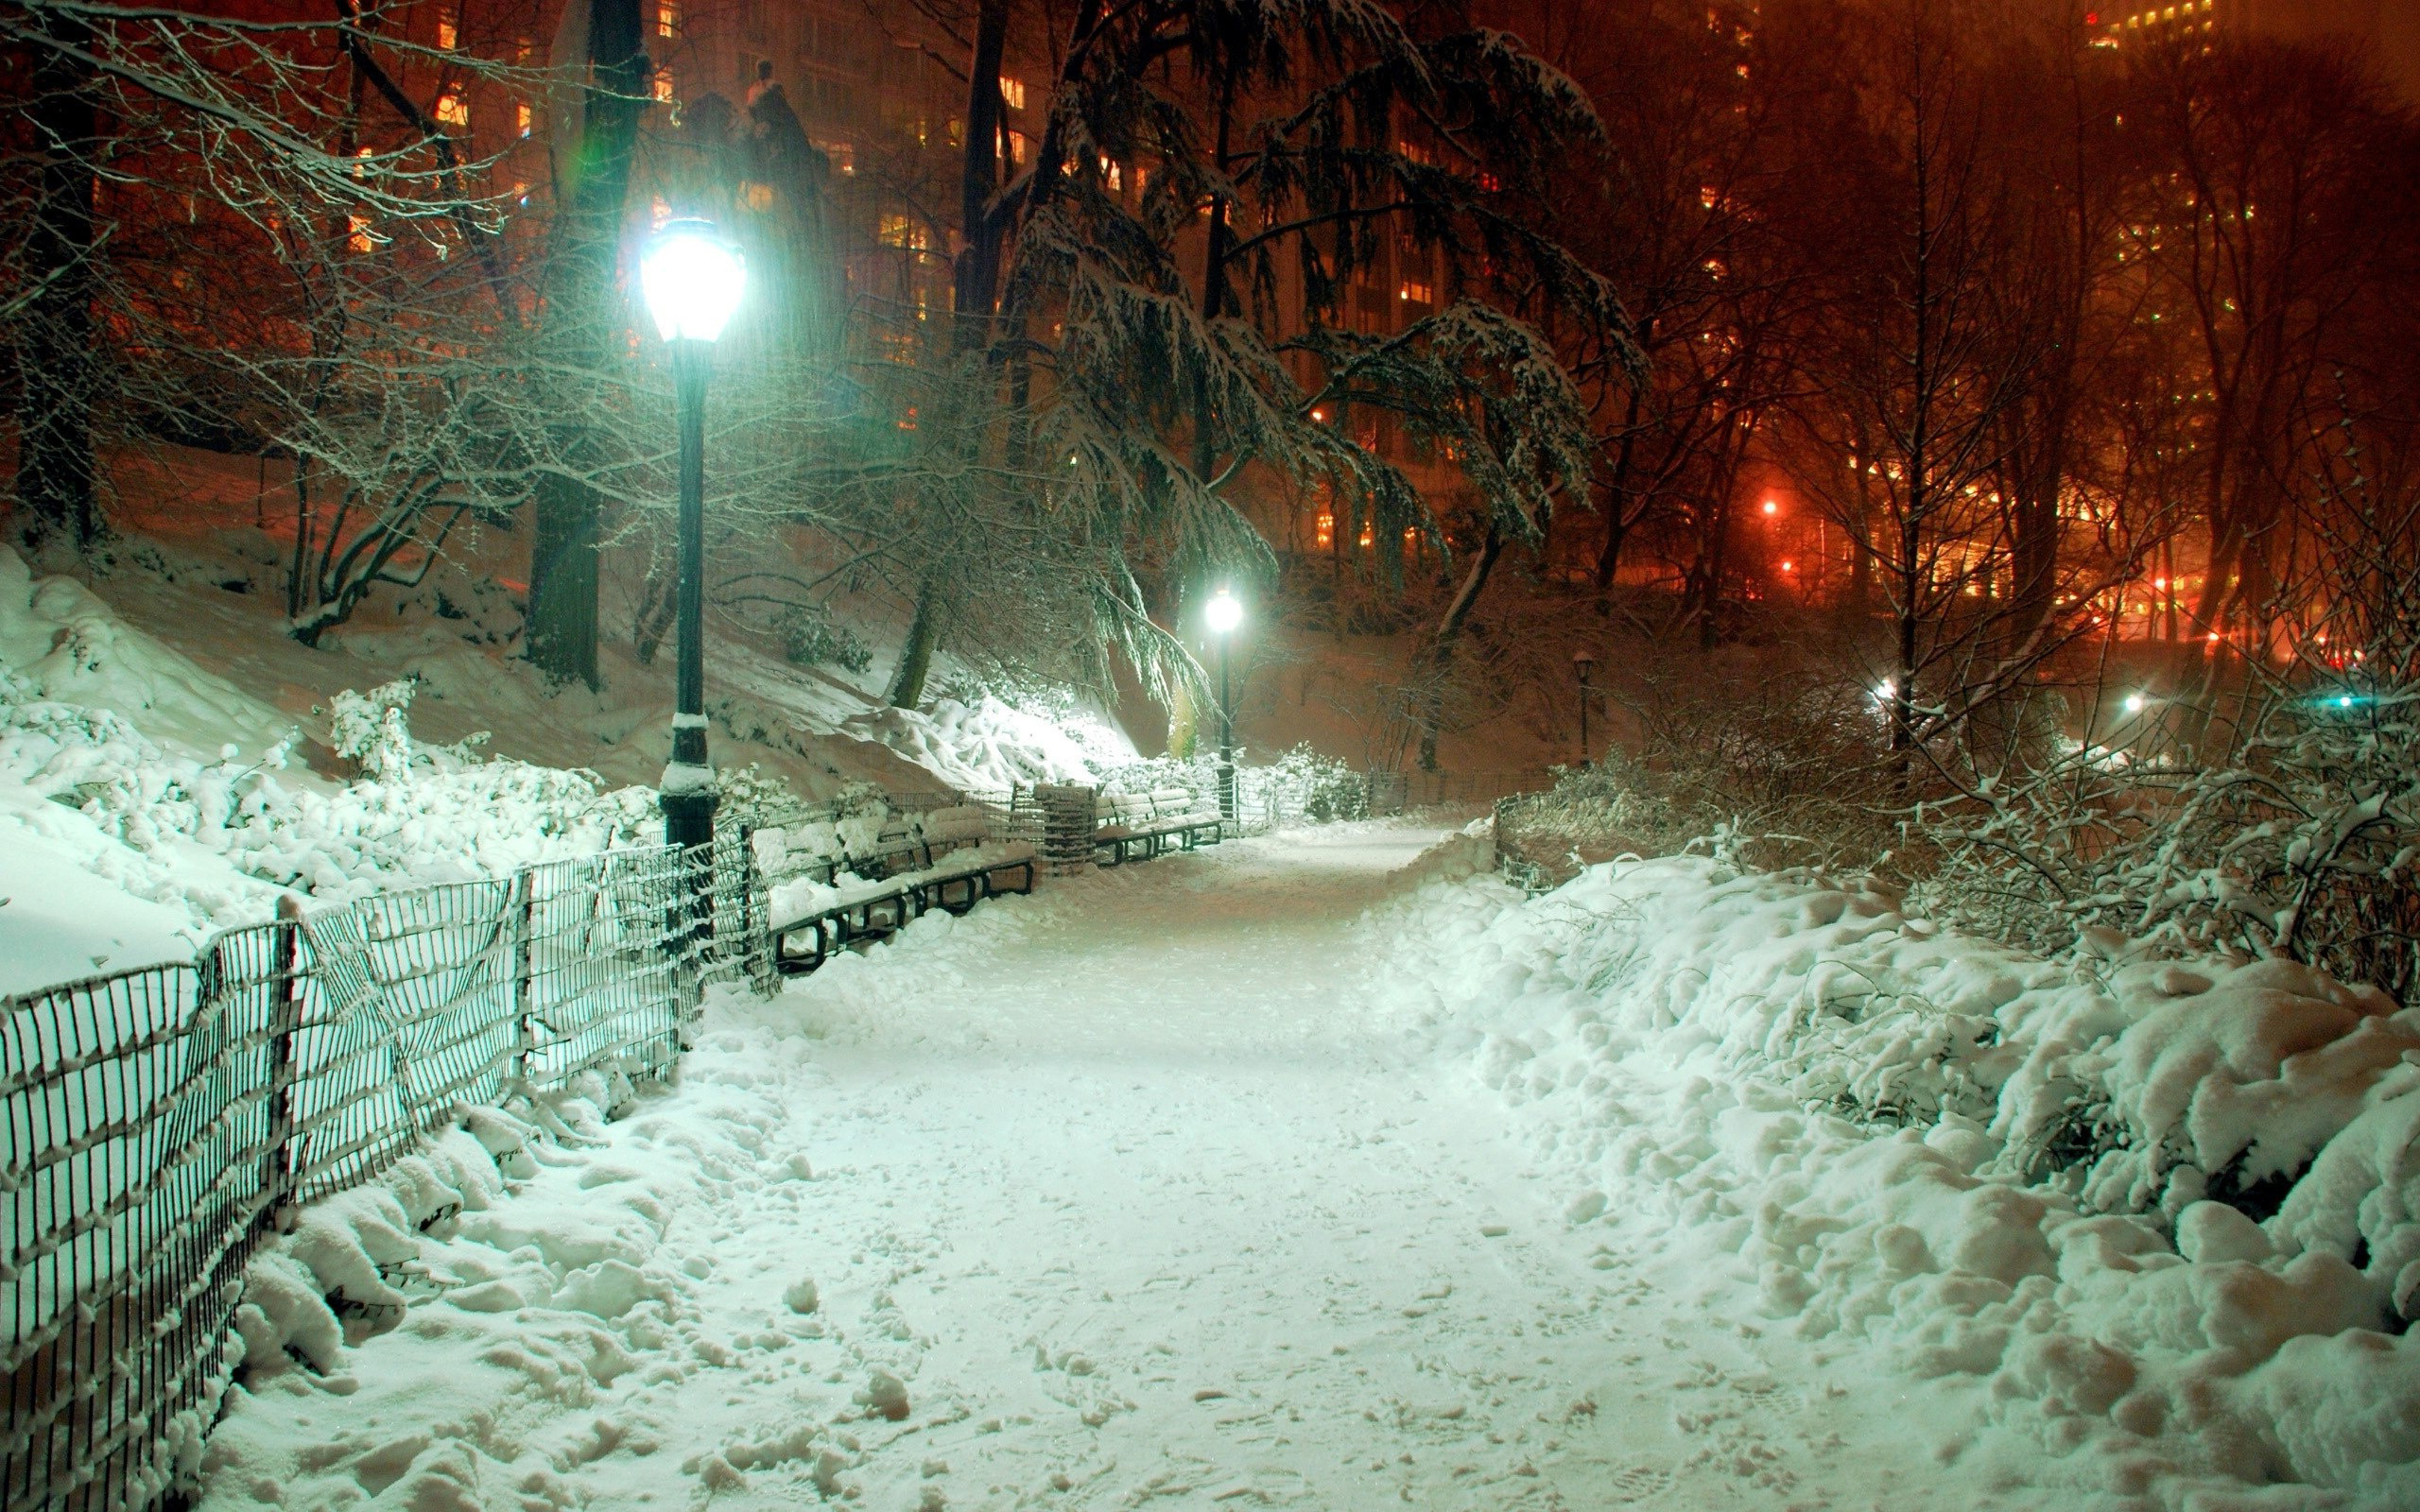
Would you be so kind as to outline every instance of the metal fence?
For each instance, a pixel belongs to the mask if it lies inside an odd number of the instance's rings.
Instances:
[[[689,1035],[703,986],[717,980],[772,981],[764,892],[741,833],[693,858],[665,847],[535,866],[512,876],[398,892],[213,936],[196,960],[119,972],[0,1001],[0,1362],[8,1372],[6,1439],[0,1439],[0,1509],[144,1507],[169,1489],[181,1449],[197,1445],[229,1377],[229,1326],[251,1253],[295,1206],[373,1177],[467,1104],[495,1103],[515,1091],[551,1091],[600,1068],[638,1079],[665,1075]]]

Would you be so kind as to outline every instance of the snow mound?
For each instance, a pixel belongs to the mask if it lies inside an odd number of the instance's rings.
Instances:
[[[121,622],[78,583],[56,577],[34,582],[19,558],[0,551],[0,948],[10,990],[185,954],[209,931],[265,919],[288,887],[330,902],[386,889],[489,876],[637,839],[654,811],[647,789],[604,790],[593,775],[413,745],[403,717],[410,684],[335,697],[340,718],[366,727],[354,753],[376,777],[340,783],[315,777],[295,760],[302,735],[269,710]],[[74,917],[61,918],[60,898],[81,898]]]
[[[840,726],[841,732],[886,746],[932,772],[947,785],[961,792],[1001,792],[1019,784],[1095,782],[1101,765],[1134,760],[1132,744],[1108,722],[1077,709],[1042,714],[982,694],[971,705],[944,696],[926,711],[884,708],[851,717]]]
[[[1916,1377],[1973,1381],[1991,1418],[2092,1469],[2086,1480],[2171,1507],[2278,1481],[2349,1495],[2309,1504],[2420,1505],[2420,1338],[2404,1332],[2420,1307],[2420,1015],[2290,963],[2206,961],[2131,965],[2107,975],[1993,947],[1905,916],[1886,892],[1805,874],[1743,874],[1703,858],[1603,864],[1534,901],[1490,878],[1430,881],[1388,921],[1407,963],[1395,987],[1442,1049],[1512,1105],[1514,1122],[1573,1192],[1572,1221],[1646,1214],[1700,1261],[1708,1286],[1752,1284],[1766,1313],[1807,1337],[1860,1341]]]

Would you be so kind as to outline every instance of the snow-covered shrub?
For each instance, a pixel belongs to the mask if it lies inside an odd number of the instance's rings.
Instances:
[[[2164,741],[2126,761],[2103,745],[2083,745],[2010,781],[1920,809],[1908,829],[1941,855],[1918,891],[1926,906],[1987,933],[2048,952],[2125,941],[2130,952],[2169,955],[2223,951],[2314,965],[2345,981],[2375,983],[2408,1004],[2420,1004],[2420,688],[2327,679],[2265,690],[2226,749],[2206,756],[2182,742]]]
[[[795,666],[832,664],[857,675],[866,672],[872,664],[872,650],[853,630],[836,622],[822,606],[797,606],[784,610],[773,625],[786,660]]]
[[[753,762],[743,767],[716,768],[717,797],[717,826],[742,826],[752,829],[798,822],[822,807],[806,799],[781,775],[765,771]],[[857,783],[842,794],[845,800],[849,794],[872,784]]]
[[[363,776],[373,780],[396,780],[407,774],[413,753],[406,711],[418,687],[418,679],[406,677],[383,684],[364,694],[346,688],[331,699],[331,747],[339,757],[352,761]]]
[[[1301,743],[1267,765],[1247,769],[1239,778],[1239,803],[1249,812],[1271,807],[1286,818],[1319,823],[1368,817],[1368,782],[1364,774]]]
[[[1872,864],[1891,843],[1891,831],[1876,816],[1890,796],[1892,779],[1879,733],[1863,695],[1844,680],[1808,666],[1788,664],[1750,684],[1706,676],[1703,667],[1648,676],[1617,688],[1615,697],[1631,730],[1588,766],[1558,769],[1555,787],[1498,806],[1498,844],[1504,853],[1554,878],[1569,877],[1582,865],[1626,853],[1652,856],[1700,850],[1739,865],[1858,867]]]

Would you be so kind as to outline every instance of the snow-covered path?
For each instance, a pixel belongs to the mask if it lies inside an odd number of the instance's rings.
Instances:
[[[1437,833],[1368,825],[1253,843],[1056,886],[838,963],[767,1005],[725,1005],[675,1094],[650,1101],[511,1195],[422,1242],[430,1286],[397,1329],[353,1349],[333,1383],[294,1370],[259,1382],[213,1440],[213,1502],[444,1506],[774,1506],[841,1495],[878,1508],[1296,1504],[1309,1507],[1906,1506],[1996,1503],[1971,1463],[1946,1472],[1895,1417],[1900,1387],[1831,1368],[1752,1316],[1687,1310],[1599,1223],[1582,1237],[1496,1130],[1502,1110],[1386,1027],[1353,921]]]

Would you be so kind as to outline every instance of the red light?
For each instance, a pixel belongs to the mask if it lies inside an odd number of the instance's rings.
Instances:
[[[2088,26],[2098,26],[2100,21],[2099,12],[2087,12],[2084,17],[2084,24]]]

